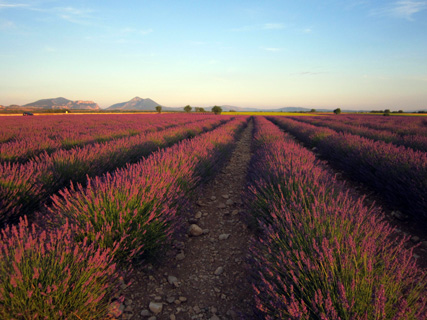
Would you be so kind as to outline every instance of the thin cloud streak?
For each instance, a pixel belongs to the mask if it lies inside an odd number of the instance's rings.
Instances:
[[[70,6],[65,7],[41,8],[40,7],[28,4],[24,4],[20,3],[21,4],[0,3],[0,10],[10,8],[10,9],[15,8],[20,8],[26,10],[48,14],[54,15],[64,20],[72,23],[79,24],[87,25],[92,18],[91,14],[93,11],[89,9],[83,9]]]
[[[121,30],[121,33],[126,34],[136,34],[145,35],[149,34],[153,32],[153,30],[152,28],[146,29],[137,29],[128,27]]]
[[[265,51],[274,52],[278,52],[283,50],[282,48],[270,47],[263,47],[259,48]]]
[[[14,4],[4,3],[0,3],[0,9],[5,8],[14,8],[27,7],[30,5],[24,4]]]
[[[326,74],[329,72],[315,72],[309,71],[303,71],[305,72],[292,73],[291,75],[309,76],[321,75],[322,74]]]
[[[2,20],[4,21],[0,21],[0,30],[2,30],[11,29],[16,27],[15,23],[12,21],[6,20]]]
[[[90,15],[93,11],[89,9],[81,9],[73,7],[57,7],[50,10],[47,10],[48,13],[49,11],[53,13],[59,17],[69,22],[77,24],[85,24],[85,25],[89,23],[89,19],[91,19],[91,15]]]
[[[268,30],[278,30],[283,29],[286,27],[281,23],[266,23],[265,25],[264,23],[263,29]]]
[[[400,18],[412,21],[414,20],[413,16],[417,13],[427,9],[427,1],[420,1],[407,0],[403,1],[398,1],[393,3],[393,4],[383,8],[371,10],[370,14],[374,16],[388,16],[396,18]]]
[[[279,30],[284,29],[287,27],[282,23],[265,23],[261,25],[251,25],[239,27],[231,29],[231,31],[238,32],[254,31],[265,30]]]

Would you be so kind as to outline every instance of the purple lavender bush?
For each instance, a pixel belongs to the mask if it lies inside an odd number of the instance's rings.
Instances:
[[[362,182],[376,190],[386,201],[405,212],[415,220],[426,221],[427,217],[427,173],[427,153],[380,141],[376,141],[347,133],[338,133],[327,128],[318,127],[282,117],[275,117],[271,119],[280,126],[311,146],[316,146],[321,154],[337,167],[351,175],[354,179]],[[325,132],[325,129],[329,132],[327,136],[317,140],[312,137],[318,137],[318,132]]]
[[[34,224],[30,226],[25,216],[17,226],[8,226],[0,232],[0,319],[107,319],[109,313],[110,299],[117,294],[120,282],[116,267],[112,260],[111,250],[96,248],[85,239],[78,243],[74,242],[73,236],[74,232],[73,227],[67,223],[57,230],[43,231]],[[96,237],[103,237],[100,233]]]
[[[397,146],[403,146],[425,152],[427,151],[427,137],[420,132],[420,134],[405,134],[401,131],[399,131],[402,127],[402,123],[406,124],[409,122],[405,119],[400,125],[395,124],[394,130],[384,130],[372,128],[368,125],[375,123],[377,117],[373,116],[358,116],[356,122],[346,120],[345,116],[343,117],[336,118],[320,117],[289,117],[292,119],[298,121],[332,129],[342,133],[348,133],[374,140],[378,140],[392,143]],[[416,120],[418,119],[410,118],[410,120]],[[350,117],[352,120],[355,116]]]
[[[253,268],[253,284],[257,312],[260,318],[269,319],[425,319],[427,315],[427,281],[426,274],[417,268],[411,249],[405,249],[405,239],[400,239],[386,222],[382,221],[380,209],[363,206],[363,199],[353,199],[346,191],[343,185],[323,169],[312,153],[299,145],[264,118],[256,118],[254,149],[255,153],[250,165],[248,196],[248,211],[252,212],[258,220],[259,238],[252,240],[251,247]]]
[[[71,181],[81,184],[87,182],[87,176],[94,177],[114,170],[118,167],[122,167],[129,163],[133,163],[161,148],[167,147],[177,142],[209,130],[213,129],[231,119],[231,117],[216,119],[208,117],[208,120],[194,122],[189,124],[141,135],[123,138],[105,143],[98,143],[68,150],[60,149],[50,155],[45,153],[23,164],[14,164],[6,163],[0,164],[0,197],[2,204],[0,208],[0,225],[16,221],[24,214],[31,216],[34,211],[42,207],[52,194],[56,193],[62,188],[69,185]]]
[[[192,192],[209,173],[210,175],[235,143],[235,134],[245,125],[247,118],[238,118],[227,123],[210,132],[200,135],[193,139],[185,140],[171,147],[154,153],[142,161],[98,178],[88,180],[87,187],[73,185],[52,197],[53,202],[49,210],[54,223],[60,223],[66,219],[77,226],[77,238],[87,238],[93,241],[99,232],[104,236],[96,241],[100,247],[110,248],[117,243],[118,247],[114,254],[115,260],[124,264],[138,261],[165,245],[181,227],[180,211]]]

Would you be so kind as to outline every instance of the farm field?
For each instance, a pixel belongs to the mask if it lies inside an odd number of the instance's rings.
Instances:
[[[150,319],[247,319],[427,319],[427,120],[422,117],[388,117],[372,115],[319,115],[313,117],[281,113],[252,116],[245,113],[228,113],[224,115],[168,114],[126,114],[19,117],[4,117],[0,130],[0,319]]]

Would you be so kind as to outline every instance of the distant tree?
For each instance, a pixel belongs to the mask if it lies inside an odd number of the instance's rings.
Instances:
[[[398,113],[403,113],[403,110],[398,110]]]
[[[391,111],[389,110],[391,109],[388,109],[384,110],[384,111],[383,115],[386,116],[390,116]]]
[[[195,112],[200,112],[200,108],[199,107],[195,107]]]
[[[229,110],[229,112],[237,112],[234,110]]]
[[[310,112],[312,113],[316,112],[316,109],[311,109]]]
[[[332,111],[336,114],[337,114],[337,115],[341,113],[341,109],[339,108],[336,109]]]
[[[160,106],[156,106],[155,108],[158,113],[160,114],[162,111],[162,107]]]
[[[202,107],[199,108],[200,112],[206,112],[204,108]]]
[[[186,112],[190,112],[192,109],[193,108],[189,105],[188,105],[184,107],[184,111]]]
[[[218,106],[214,106],[213,108],[212,106],[212,112],[217,115],[220,114],[221,114],[222,110],[222,108]]]

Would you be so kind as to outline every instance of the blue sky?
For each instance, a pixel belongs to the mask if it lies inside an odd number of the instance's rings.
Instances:
[[[427,1],[359,1],[355,0],[245,1],[161,1],[114,1],[0,0],[0,105],[23,104],[44,98],[63,97],[74,100],[93,100],[103,107],[135,97],[150,98],[163,105],[172,106],[190,105],[195,106],[229,105],[253,107],[281,107],[288,106],[342,108],[409,110],[427,108]]]

